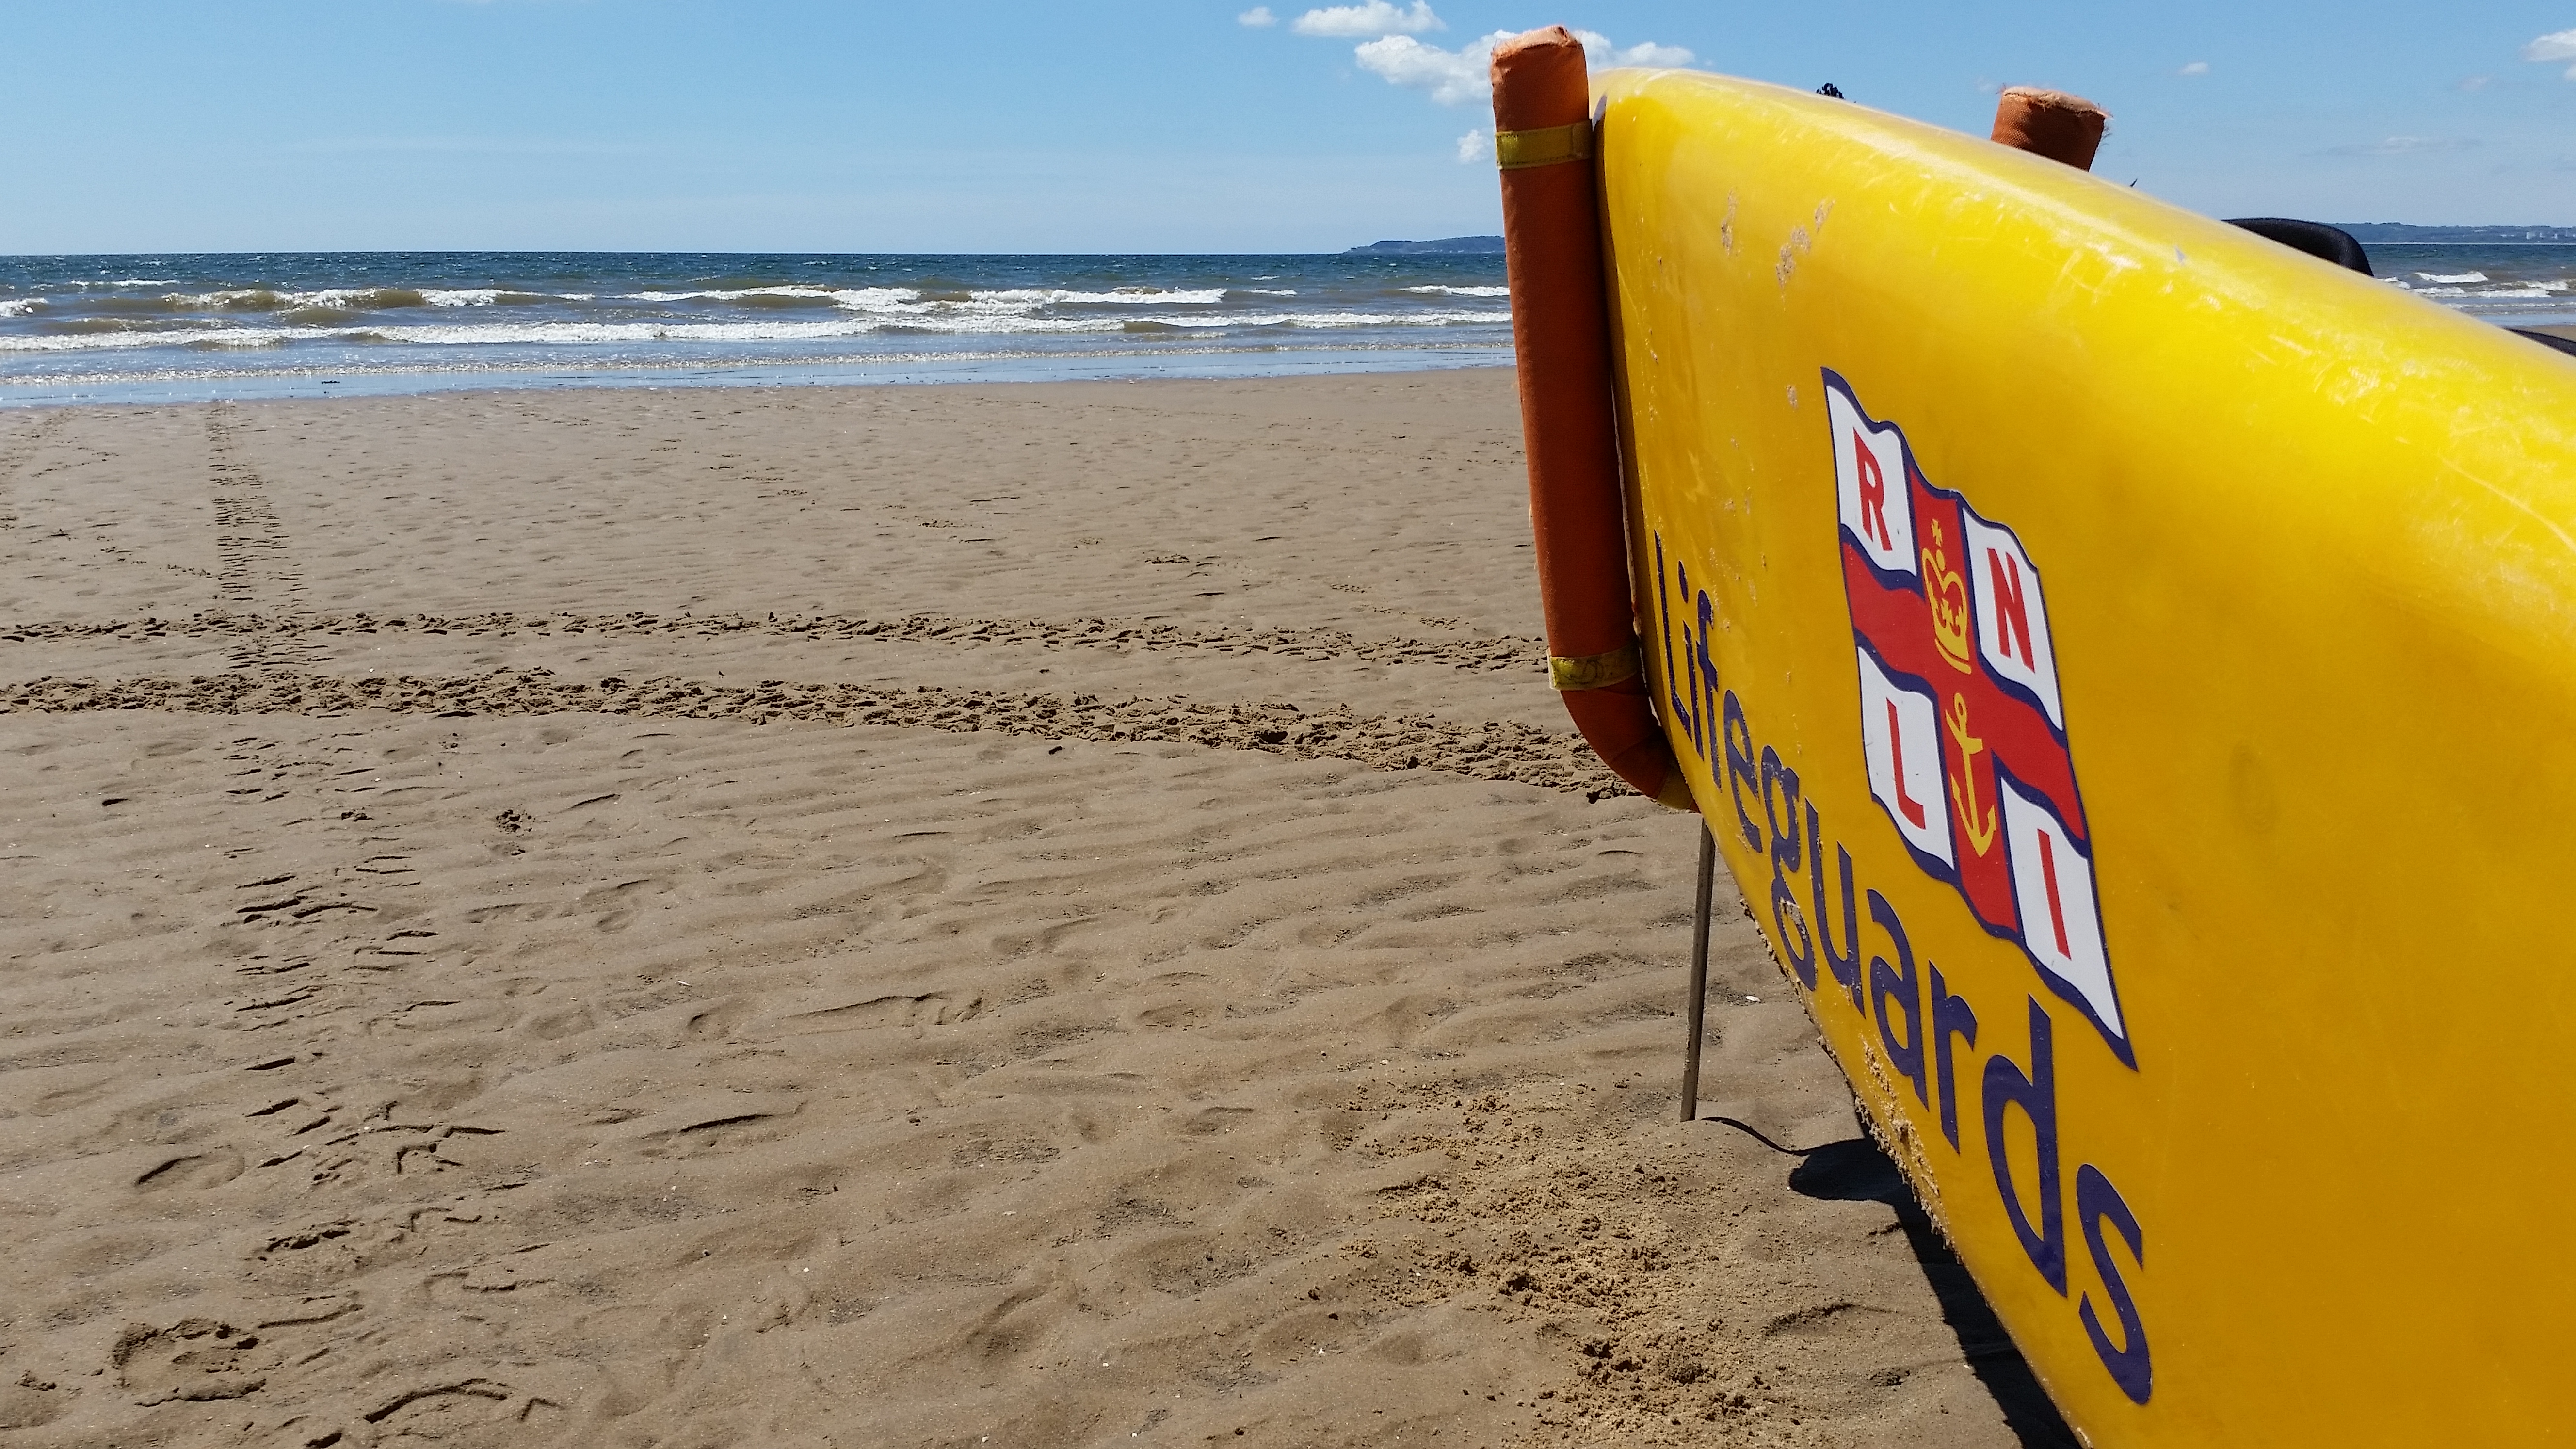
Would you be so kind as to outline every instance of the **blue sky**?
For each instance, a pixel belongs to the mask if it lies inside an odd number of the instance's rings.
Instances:
[[[1490,122],[1471,50],[1488,33],[1559,22],[1601,33],[1613,46],[1685,49],[1699,67],[1808,87],[1832,80],[1856,101],[1982,135],[1998,84],[2045,84],[2090,95],[2116,117],[2096,171],[2200,211],[2371,220],[2576,223],[2576,1],[2308,5],[2180,0],[2120,7],[1825,0],[1794,6],[1618,0],[1379,0],[1301,23],[1312,6],[1226,2],[837,4],[785,0],[0,0],[0,252],[309,249],[545,248],[860,251],[1299,251],[1496,229],[1495,182],[1471,135]]]

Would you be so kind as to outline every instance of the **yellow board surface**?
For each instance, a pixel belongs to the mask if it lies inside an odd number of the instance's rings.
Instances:
[[[2576,964],[2560,922],[2576,894],[2576,360],[2055,162],[1831,99],[1706,75],[1622,70],[1596,78],[1643,645],[1665,726],[1745,898],[1886,1138],[2069,1421],[2093,1444],[2576,1443],[2569,1042],[2576,1029]]]

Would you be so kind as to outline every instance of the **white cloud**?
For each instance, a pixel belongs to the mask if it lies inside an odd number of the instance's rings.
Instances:
[[[1415,0],[1409,9],[1401,9],[1387,0],[1367,0],[1362,4],[1310,9],[1293,22],[1292,29],[1299,35],[1340,38],[1407,35],[1445,28],[1426,0]]]
[[[2540,62],[2576,61],[2576,28],[2540,36],[2526,44],[2521,53],[2525,61]],[[2576,80],[2576,65],[2572,65],[2566,73],[2567,79]]]
[[[1494,155],[1492,135],[1489,129],[1477,128],[1460,137],[1457,143],[1457,158],[1460,164],[1471,164],[1492,159]]]
[[[1452,51],[1428,45],[1405,35],[1387,35],[1356,46],[1355,57],[1360,66],[1394,84],[1426,91],[1434,101],[1446,105],[1482,98],[1489,93],[1491,54],[1495,47],[1515,34],[1509,31],[1495,31]],[[1621,49],[1597,32],[1574,30],[1593,65],[1637,65],[1675,67],[1689,64],[1695,56],[1684,48],[1647,42]]]
[[[1277,18],[1267,5],[1255,7],[1240,14],[1236,17],[1240,25],[1253,28],[1265,28],[1273,26],[1277,23]]]
[[[2468,93],[2473,93],[2484,90],[2491,82],[2491,77],[2484,75],[2464,77],[2457,85],[2458,90]]]
[[[1365,42],[1354,49],[1358,65],[1396,85],[1425,90],[1440,104],[1456,104],[1483,96],[1488,93],[1490,56],[1495,45],[1511,36],[1512,32],[1496,31],[1453,52],[1430,46],[1408,36],[1387,36]]]
[[[2522,50],[2523,59],[2538,62],[2553,62],[2561,60],[2576,60],[2576,28],[2541,36],[2530,42]]]
[[[2210,66],[2208,62],[2200,60],[2195,60],[2184,65],[2177,70],[2178,75],[2189,77],[2203,76],[2210,72]]]
[[[1585,47],[1588,61],[1595,65],[1674,67],[1687,65],[1696,57],[1686,48],[1646,42],[1622,49],[1615,46],[1607,37],[1595,32],[1577,29],[1573,32]]]

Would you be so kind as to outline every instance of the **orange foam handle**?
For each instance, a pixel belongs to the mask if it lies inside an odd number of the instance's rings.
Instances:
[[[2051,158],[2081,170],[2090,169],[2109,120],[2107,112],[2088,100],[2062,92],[2028,87],[2012,87],[2001,92],[1991,138],[1995,142]]]
[[[1588,658],[1630,647],[1636,636],[1618,458],[1610,332],[1594,168],[1588,158],[1502,169],[1503,217],[1537,564],[1549,651],[1557,657]],[[1564,27],[1549,27],[1505,41],[1491,57],[1497,135],[1590,124],[1590,98],[1584,50]],[[1651,709],[1642,677],[1561,694],[1578,730],[1612,770],[1640,792],[1676,805],[1687,798],[1677,763]]]

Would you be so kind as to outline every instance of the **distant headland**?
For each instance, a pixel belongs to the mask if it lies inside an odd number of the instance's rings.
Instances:
[[[2364,244],[2379,243],[2459,244],[2542,243],[2576,244],[2576,227],[2488,225],[2480,226],[2428,226],[2390,222],[2343,222],[2334,224]],[[1499,254],[1505,250],[1501,236],[1463,236],[1428,240],[1388,239],[1346,249],[1345,255]]]
[[[1430,240],[1383,240],[1347,249],[1345,255],[1493,254],[1505,251],[1504,237],[1494,236],[1464,236]]]
[[[2540,226],[2426,226],[2388,222],[2346,222],[2334,224],[2364,244],[2379,243],[2462,244],[2541,243],[2576,244],[2576,228]]]

